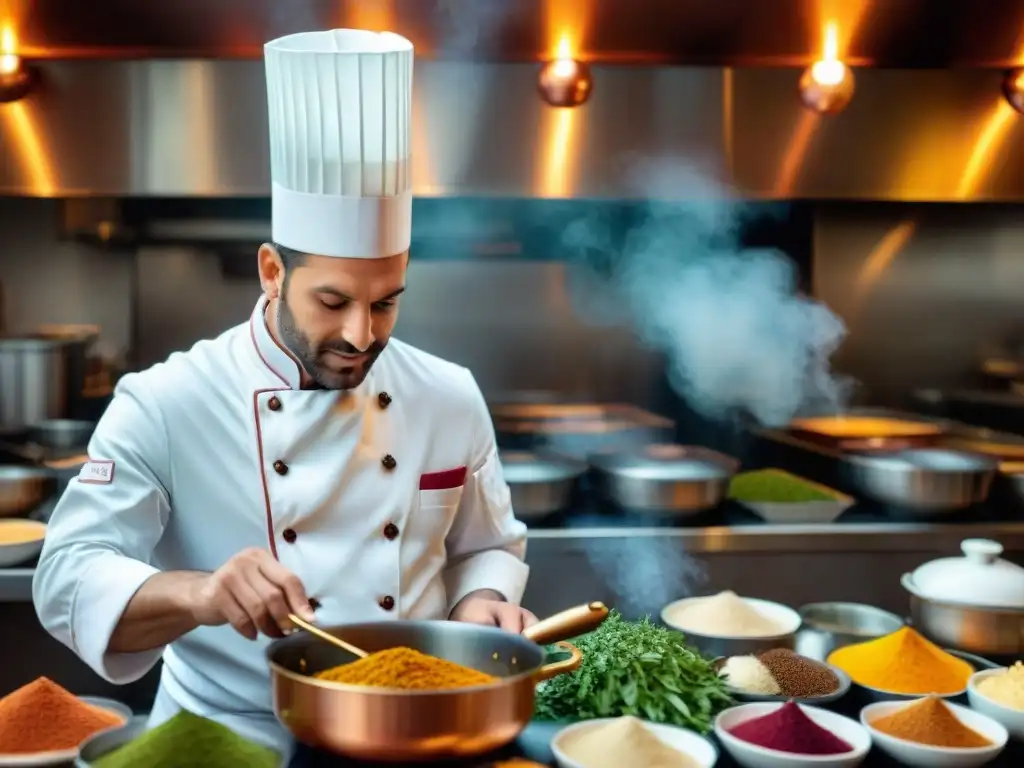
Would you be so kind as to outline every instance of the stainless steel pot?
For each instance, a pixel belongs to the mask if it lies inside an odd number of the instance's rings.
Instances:
[[[56,479],[49,470],[26,465],[0,465],[0,518],[21,516],[30,513],[52,495],[56,487]]]
[[[604,497],[618,506],[635,511],[681,515],[691,515],[717,506],[726,496],[731,479],[739,468],[739,463],[730,457],[704,448],[665,444],[648,446],[637,451],[594,455],[591,460],[594,470],[595,485]]]
[[[34,337],[0,339],[0,425],[7,427],[28,426],[43,421],[67,416],[71,397],[77,389],[80,394],[82,381],[71,381],[71,356],[76,342]]]
[[[1012,657],[1016,659],[1024,654],[1024,609],[986,606],[982,604],[970,605],[934,599],[920,592],[915,585],[912,574],[904,574],[901,583],[910,596],[911,622],[913,626],[940,646],[965,651],[987,657]]]
[[[511,490],[512,506],[517,518],[525,521],[544,517],[564,509],[568,506],[572,493],[580,478],[585,474],[587,467],[584,463],[565,458],[545,456],[523,451],[505,451],[500,456],[505,480]]]
[[[591,631],[607,617],[608,611],[602,603],[590,603],[556,615],[517,635],[494,628],[447,621],[406,621],[363,623],[326,628],[330,632],[369,652],[404,646],[496,676],[494,684],[464,689],[437,691],[406,691],[347,685],[316,679],[311,674],[354,661],[355,657],[304,632],[273,642],[267,650],[276,716],[300,742],[352,758],[402,763],[484,755],[513,741],[528,724],[533,712],[536,683],[578,668],[583,656],[576,647],[564,642],[558,644],[571,655],[564,661],[548,662],[543,645]]]
[[[851,481],[859,492],[873,500],[923,514],[930,514],[959,510],[986,500],[999,464],[992,458],[970,453],[945,449],[919,448],[884,454],[846,456],[846,466]]]

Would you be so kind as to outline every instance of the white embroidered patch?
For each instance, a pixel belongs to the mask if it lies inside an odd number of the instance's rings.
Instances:
[[[91,460],[83,465],[78,476],[78,482],[96,484],[109,484],[113,482],[115,462],[106,460]]]

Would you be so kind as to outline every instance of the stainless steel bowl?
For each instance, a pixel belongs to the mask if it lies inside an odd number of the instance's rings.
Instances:
[[[623,508],[643,512],[688,516],[714,507],[721,503],[728,491],[729,484],[739,467],[738,462],[727,456],[704,448],[674,445],[651,445],[641,450],[597,455],[590,459],[595,471],[595,482],[599,491],[606,499]]]
[[[915,587],[912,574],[905,574],[900,581],[910,596],[911,622],[916,629],[939,645],[987,657],[1005,658],[1009,657],[1018,658],[1024,655],[1024,609],[965,604],[934,599],[922,593]]]
[[[28,514],[54,493],[56,486],[56,480],[53,474],[46,469],[25,465],[0,465],[0,517],[14,517]]]
[[[862,494],[876,501],[923,514],[930,514],[959,510],[985,500],[989,493],[998,465],[994,459],[976,454],[943,449],[920,448],[904,450],[882,455],[860,455],[847,457],[846,462],[852,482]]]
[[[95,430],[96,424],[90,421],[63,419],[56,419],[40,422],[30,427],[29,432],[29,438],[32,442],[45,448],[66,450],[87,447],[90,438]]]
[[[840,602],[824,602],[805,605],[798,610],[803,623],[796,637],[796,651],[803,655],[824,662],[831,652],[845,646],[873,640],[899,630],[905,623],[899,616],[869,605]]]
[[[409,647],[496,676],[494,684],[445,691],[406,691],[347,685],[316,679],[314,673],[354,661],[355,657],[309,634],[299,633],[272,643],[267,651],[276,717],[301,742],[351,758],[402,763],[482,755],[511,743],[532,719],[536,683],[577,669],[583,658],[578,649],[565,641],[558,644],[571,655],[565,660],[549,662],[543,645],[593,630],[609,613],[601,603],[590,603],[553,616],[518,635],[492,628],[447,621],[400,621],[345,625],[326,630],[369,652],[396,647]]]
[[[587,467],[584,463],[565,458],[545,456],[530,452],[502,452],[500,457],[505,479],[510,488],[513,511],[518,519],[527,520],[542,518],[564,509],[568,506],[573,491],[580,478],[585,474]]]

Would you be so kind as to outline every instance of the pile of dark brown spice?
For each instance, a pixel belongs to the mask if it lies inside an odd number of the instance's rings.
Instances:
[[[798,698],[809,698],[825,696],[835,692],[840,686],[839,679],[832,669],[821,663],[800,655],[789,649],[778,648],[761,653],[757,657],[768,670],[778,683],[783,696]]]

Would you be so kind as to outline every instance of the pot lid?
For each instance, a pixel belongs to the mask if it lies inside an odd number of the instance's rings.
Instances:
[[[649,480],[663,480],[672,481],[726,479],[734,475],[738,468],[738,463],[729,457],[704,448],[671,444],[654,444],[639,449],[617,452],[605,452],[591,457],[591,463],[598,469],[611,474]]]
[[[998,542],[984,539],[966,539],[961,543],[962,557],[943,558],[926,563],[914,571],[911,578],[913,587],[922,598],[946,602],[997,607],[1024,608],[1024,568],[1000,558],[1004,548]]]

